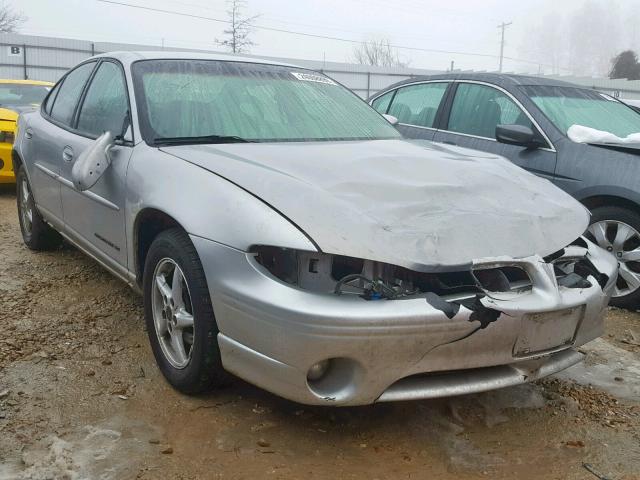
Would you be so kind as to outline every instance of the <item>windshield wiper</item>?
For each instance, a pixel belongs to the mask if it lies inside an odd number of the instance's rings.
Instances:
[[[236,136],[212,135],[206,135],[202,136],[169,137],[161,137],[153,139],[153,145],[175,145],[198,144],[213,144],[236,143],[248,143],[252,141]]]

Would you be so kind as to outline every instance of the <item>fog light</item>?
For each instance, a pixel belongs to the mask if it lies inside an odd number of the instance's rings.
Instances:
[[[327,371],[330,364],[330,360],[324,360],[315,364],[310,367],[307,373],[307,379],[310,381],[318,381],[324,376]]]

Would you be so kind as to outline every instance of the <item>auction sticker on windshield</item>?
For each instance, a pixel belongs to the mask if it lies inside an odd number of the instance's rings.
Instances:
[[[336,85],[336,83],[330,79],[326,77],[318,75],[298,72],[291,72],[292,75],[299,80],[328,84],[332,85]]]

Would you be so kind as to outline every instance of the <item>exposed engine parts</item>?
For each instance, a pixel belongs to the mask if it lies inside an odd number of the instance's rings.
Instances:
[[[468,301],[491,294],[527,292],[532,286],[532,281],[527,272],[515,259],[511,265],[507,258],[490,265],[483,265],[460,271],[431,273],[414,271],[401,267],[373,261],[329,254],[294,250],[274,247],[257,247],[254,251],[256,260],[280,280],[305,290],[321,293],[332,293],[338,295],[356,295],[367,300],[398,300],[423,296],[433,306],[443,311],[451,318],[455,315],[455,306],[459,300]],[[594,279],[603,287],[608,280],[590,261],[583,241],[579,238],[574,244],[545,258],[543,262],[552,264],[558,285],[567,288],[587,288],[591,286],[590,278]]]

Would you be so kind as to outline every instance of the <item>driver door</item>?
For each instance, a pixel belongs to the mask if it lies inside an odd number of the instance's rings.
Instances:
[[[65,135],[65,143],[62,154],[64,161],[60,172],[64,183],[62,188],[61,199],[66,233],[74,240],[105,263],[122,274],[126,272],[127,262],[127,249],[124,214],[125,204],[126,171],[132,152],[131,142],[122,141],[111,148],[110,153],[112,161],[111,165],[93,187],[85,191],[78,191],[73,187],[71,174],[74,163],[82,153],[86,149],[105,131],[111,131],[114,137],[121,135],[129,110],[126,82],[122,68],[117,62],[104,59],[98,66],[77,107],[72,131]]]

